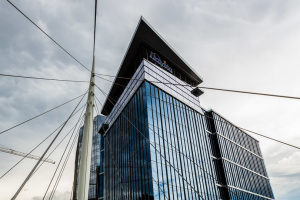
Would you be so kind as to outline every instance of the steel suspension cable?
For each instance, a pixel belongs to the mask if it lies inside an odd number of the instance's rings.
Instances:
[[[241,127],[235,126],[238,128],[245,131],[251,132],[253,134],[269,139],[285,145],[298,149],[300,149],[300,147],[284,142],[267,136],[263,135],[253,131],[251,131],[247,129]],[[165,102],[165,101],[151,95],[147,94],[146,95],[151,97],[154,98],[159,99],[161,101]],[[170,104],[171,104],[177,107],[178,107],[178,106],[168,102],[165,103]],[[118,84],[115,84],[123,87],[127,87],[126,86]],[[226,123],[229,124],[231,123],[221,121],[222,123]],[[207,116],[205,117],[213,119],[212,118],[208,116]],[[221,120],[215,119],[214,120],[220,121]],[[96,85],[96,86],[98,89],[100,88]],[[150,82],[152,81],[147,81]],[[294,97],[297,98],[299,97]],[[287,98],[289,98],[288,96]]]
[[[50,39],[58,46],[64,51],[78,63],[83,67],[90,72],[92,72],[80,62],[72,55],[57,42],[42,29],[35,23],[26,15],[17,7],[9,0],[6,0],[17,10],[26,18],[34,25],[43,33]]]
[[[120,179],[119,175],[118,174],[119,182],[120,180],[121,182],[121,186],[123,191],[124,193],[123,183],[122,179],[121,181]],[[94,101],[96,106],[97,108],[97,101]],[[112,155],[111,151],[112,152],[110,147],[109,145],[109,150]],[[102,106],[101,102],[97,99],[98,100],[101,106]],[[119,169],[115,166],[114,168],[118,170]],[[115,161],[113,160],[114,161],[114,165],[115,165]],[[94,96],[97,98],[96,95]],[[102,129],[104,130],[103,126]],[[104,139],[104,138],[105,137],[101,138]],[[105,196],[104,194],[103,196]]]
[[[15,200],[20,192],[21,192],[22,189],[30,178],[32,174],[38,166],[43,158],[57,138],[60,134],[63,129],[73,114],[83,99],[85,95],[87,92],[82,96],[82,98],[81,99],[72,112],[66,121],[61,128],[52,141],[44,152],[40,159],[36,164],[29,174],[20,187],[16,193],[12,198],[12,200]]]
[[[57,128],[42,141],[28,153],[27,154],[26,156],[21,159],[13,166],[5,173],[0,177],[1,180],[5,175],[6,175],[15,167],[21,162],[31,153],[36,149],[44,142],[52,135],[61,127],[63,126],[63,125],[66,121]],[[73,117],[80,109],[77,109],[79,110],[75,112],[72,116]],[[46,157],[49,158],[49,157],[50,156]],[[44,164],[44,161],[43,162]]]
[[[201,87],[199,86],[195,87],[190,85],[176,84],[168,82],[155,81],[151,81],[147,80],[148,82],[153,83],[161,83],[165,85],[177,85],[185,87],[194,88],[204,89],[222,91],[228,92],[241,93],[248,94],[265,96],[276,97],[294,99],[300,99],[300,97],[298,97],[282,95],[271,94],[254,92],[245,91],[226,89],[217,88],[207,87]],[[104,78],[97,75],[94,75],[97,77],[112,83],[114,83],[114,85],[117,85],[125,88],[126,86],[121,84],[115,83],[116,82]],[[105,75],[110,77],[115,77],[119,79],[135,80],[139,81],[143,81],[145,80],[122,77],[119,77],[108,75]],[[102,74],[101,74],[101,75],[106,76]],[[97,72],[96,74],[98,74]]]
[[[47,111],[40,114],[21,123],[14,126],[1,132],[0,133],[1,134],[17,127],[32,120],[41,116],[58,108],[64,105],[69,103],[70,102],[74,101],[74,100],[79,98],[80,97],[81,97],[87,93],[85,93],[81,95],[66,102]]]
[[[210,176],[210,177],[216,181],[223,187],[225,187],[231,192],[227,186],[223,184],[218,180],[215,178],[208,172],[196,163],[193,159],[186,155],[182,153],[173,145],[164,139],[163,137],[156,133],[157,132],[143,122],[137,117],[133,114],[127,111],[125,111],[134,117],[139,121],[145,125],[143,126],[147,126],[150,130],[152,130],[154,134],[155,134],[170,145],[173,149],[174,148],[177,153],[181,154],[187,158],[195,165]],[[154,125],[155,124],[148,124],[152,125],[157,128],[164,132],[168,133],[167,131]],[[117,100],[112,99],[113,98],[107,96],[107,94],[103,91],[102,91],[104,95],[111,99],[115,101]],[[112,103],[114,102],[109,101]],[[239,195],[238,198],[240,198]],[[152,108],[151,110],[153,110]],[[160,114],[162,114],[161,112]]]
[[[109,150],[112,155],[112,156],[114,163],[114,167],[117,171],[117,173],[119,180],[121,184],[121,186],[123,193],[124,197],[125,196],[127,195],[124,195],[124,192],[125,194],[123,185],[122,176],[120,179],[119,170],[118,172],[118,167],[116,165],[114,158],[113,153],[109,144],[109,142],[107,138],[103,137],[103,140],[105,138],[106,139],[109,146],[108,145],[109,149]],[[102,107],[103,107],[103,106],[99,100],[97,98],[95,94],[95,97],[99,102]],[[103,129],[104,131],[104,127],[102,127]]]
[[[75,130],[75,127],[77,124],[74,126],[73,127],[68,133],[60,142],[61,143],[58,143],[56,147],[55,147],[47,157],[46,159],[48,159],[52,154],[64,140],[71,132],[73,130]],[[32,175],[34,175],[38,170],[45,162],[44,160],[43,162],[35,171]]]
[[[53,180],[56,173],[65,154],[66,151],[73,136],[76,128],[82,117],[82,115],[84,111],[84,108],[81,113],[75,126],[71,129],[69,133],[72,131],[72,130],[73,128],[73,132],[70,137],[68,142],[65,148],[63,153],[62,154],[61,158],[53,175],[51,180],[45,193],[43,199],[45,199],[47,193]]]
[[[170,145],[178,152],[183,155],[190,160],[202,170],[218,182],[223,187],[227,188],[229,192],[233,193],[235,195],[239,197],[237,198],[241,198],[239,196],[230,190],[228,186],[222,184],[219,180],[215,179],[212,175],[200,166],[192,159],[186,155],[182,153],[171,144],[163,138],[160,136],[152,129],[147,125],[146,126],[150,129],[156,134],[160,137],[166,142]],[[163,100],[150,95],[146,94],[147,95],[157,99],[160,101],[171,104],[171,105],[181,107],[179,108],[187,110],[186,108],[182,107],[179,106],[172,103],[166,102],[168,101],[163,101]],[[113,98],[108,96],[103,90],[102,92],[100,88],[96,86],[108,99],[113,105],[114,103],[109,100],[110,99],[114,100],[116,102]],[[205,117],[207,117],[223,123],[229,124],[231,125],[230,123],[221,121],[222,120],[215,119],[205,115]],[[142,121],[131,113],[128,114],[130,114],[145,125]],[[149,124],[154,126],[155,127],[159,129],[161,129],[161,131],[166,132],[166,131],[154,125],[149,123]],[[163,113],[158,113],[160,114],[169,119],[169,117],[162,114]],[[238,127],[236,128],[242,129],[248,131],[247,129],[243,129],[243,128]],[[151,108],[147,107],[147,108],[153,110],[151,111],[158,112],[156,111],[155,111]],[[286,143],[284,143],[280,141],[278,141],[278,142],[289,145]],[[296,147],[292,145],[293,147],[297,148],[299,147]],[[99,101],[97,97],[96,97],[98,101]],[[258,134],[262,136],[264,135]],[[183,123],[182,126],[184,126]],[[251,131],[250,131],[248,132],[253,132]],[[171,118],[170,120],[172,120]]]
[[[183,176],[165,157],[165,156],[162,155],[156,148],[147,138],[144,134],[140,132],[140,130],[125,116],[121,111],[121,113],[132,126],[142,135],[140,136],[143,136],[154,149],[160,154],[162,158],[164,158],[166,162],[168,162],[170,166],[175,170],[173,171],[176,171],[179,176],[181,176],[182,179],[197,193],[201,199],[205,200],[201,194],[186,180]],[[105,91],[103,91],[99,88],[97,87],[102,93],[106,96],[104,92]],[[109,100],[109,97],[108,99],[113,105],[114,103]]]
[[[152,177],[154,176],[151,176],[153,181],[157,184],[158,188],[162,191],[167,198],[168,199],[169,199],[166,195],[164,191],[163,191],[159,185],[159,183]],[[123,132],[120,131],[121,135],[122,133],[122,138],[126,140],[128,145],[130,146],[129,141],[128,142],[125,138],[127,137],[125,137]],[[97,100],[100,104],[101,106],[102,104],[96,96],[95,96]],[[137,155],[136,151],[133,150],[136,155],[137,158],[139,156]],[[148,167],[146,167],[148,174],[150,173],[151,174],[147,168]],[[102,127],[104,132],[105,132],[104,127]]]
[[[152,133],[158,134],[156,135],[162,138],[160,139],[162,139],[174,148],[177,153],[181,154],[186,157],[191,161],[195,164],[194,165],[196,164],[198,167],[199,168],[210,176],[215,180],[221,184],[219,185],[223,185],[222,186],[227,188],[228,187],[224,185],[219,181],[213,177],[210,173],[205,170],[200,166],[192,159],[186,155],[180,152],[181,151],[175,148],[177,147],[175,147],[163,138],[147,125],[131,113],[127,111],[127,113],[128,113],[134,117],[139,121],[143,123],[144,125],[145,126],[146,126],[154,132]],[[164,132],[166,131],[162,129],[153,125],[155,127],[160,129]],[[104,94],[106,93],[103,90]],[[115,101],[115,100],[111,98],[111,99]],[[110,98],[109,96],[108,98]]]
[[[125,193],[123,185],[124,181],[123,183],[123,179],[119,172],[119,168],[116,163],[114,156],[114,154],[109,143],[108,139],[105,137],[103,138],[105,138],[109,148],[109,150],[111,154],[115,167],[115,168],[117,172],[118,177],[121,184],[121,188],[124,196],[126,196]]]
[[[52,199],[53,197],[59,182],[60,182],[61,177],[64,171],[66,164],[67,163],[71,152],[72,152],[74,145],[75,144],[77,139],[78,139],[80,132],[80,127],[84,126],[83,125],[83,123],[84,119],[82,119],[80,123],[80,125],[77,130],[76,133],[77,131],[77,133],[73,139],[72,143],[70,147],[66,157],[65,156],[64,162],[60,170],[59,175],[58,175],[54,185],[51,192],[49,196],[49,199]]]
[[[218,88],[204,87],[197,87],[203,89],[215,90],[228,92],[241,93],[249,94],[258,95],[266,96],[275,97],[285,98],[294,99],[298,99],[299,101],[300,97],[289,96],[279,95],[272,94],[260,93],[254,92],[242,91],[236,90],[222,89]]]
[[[154,176],[151,176],[152,180],[156,183],[158,187],[164,194],[167,199],[169,199],[166,195],[164,191],[163,191],[159,185],[159,183],[152,177]],[[130,145],[128,141],[125,139],[124,134],[124,133],[120,131],[120,132],[122,136],[122,138],[126,140],[128,145]],[[138,158],[138,156],[135,150],[132,149],[137,158]],[[148,169],[147,168],[148,167],[145,167],[147,170],[148,173],[146,174],[151,174],[151,171],[150,173]]]
[[[139,117],[134,116],[134,114],[130,113],[127,111],[125,112],[127,112],[134,117],[139,121],[149,128],[150,129],[162,139],[175,149],[176,151],[177,152],[181,154],[187,158],[195,164],[199,168],[210,176],[215,180],[223,187],[227,188],[229,192],[234,194],[235,195],[240,199],[240,197],[236,194],[230,190],[228,186],[223,184],[218,180],[215,178],[208,172],[196,163],[193,159],[186,155],[180,152],[175,146],[171,144],[163,138],[156,133],[155,130],[152,129],[138,118]],[[116,102],[113,98],[108,96],[105,92],[98,87],[96,86],[107,98],[111,103],[115,105],[110,99],[111,99]],[[166,131],[161,128],[158,127],[153,124],[148,123],[159,129],[161,129],[161,131],[166,132]],[[169,119],[169,117],[162,114],[163,113],[158,113],[160,114]],[[146,108],[153,110],[151,111],[158,112],[148,107]],[[164,101],[163,100],[160,100],[162,99],[156,98],[160,101]],[[185,109],[186,111],[186,108],[180,107],[181,109]],[[169,103],[172,104],[173,106],[177,106],[175,104]],[[221,121],[213,118],[212,119],[219,121]],[[227,121],[227,125],[228,124],[231,124],[229,123]],[[212,117],[204,116],[210,118]],[[155,98],[153,95],[152,98]],[[99,101],[97,97],[96,97],[98,101]],[[163,102],[165,102],[168,103],[165,101]],[[226,122],[222,122],[225,123],[226,123]],[[237,128],[239,128],[238,126]]]
[[[164,194],[164,196],[168,199],[169,199],[165,193],[165,191],[160,187],[158,182],[156,181],[152,175],[151,176],[152,180],[156,183],[158,187]],[[124,133],[120,131],[122,138],[127,141],[127,144],[130,145],[128,140],[125,139]],[[137,160],[138,159],[138,155],[134,149],[132,148],[133,151],[136,156]],[[145,167],[147,170],[147,174],[152,174],[152,172],[150,172],[147,168],[147,166]]]
[[[95,105],[95,108],[97,115],[100,115],[100,111],[97,105],[97,103],[98,102],[94,101]]]
[[[60,180],[60,176],[62,171],[63,171],[65,165],[64,165],[66,161],[69,157],[68,156],[70,152],[71,150],[72,152],[73,146],[74,142],[75,143],[79,136],[80,130],[80,128],[78,128],[76,132],[77,132],[77,133],[73,139],[71,147],[70,147],[67,155],[65,159],[62,167],[58,176],[57,177],[56,181],[49,196],[49,200],[50,199],[52,198],[52,194],[55,189],[56,183],[57,185],[58,180]],[[83,126],[83,118],[82,120],[79,127]]]
[[[95,96],[97,100],[101,105],[102,107],[103,105],[97,97],[98,96]],[[155,182],[158,184],[156,180],[153,178],[153,175],[152,178],[154,181]],[[158,187],[162,190],[159,186],[159,184]],[[163,193],[165,194],[164,190]],[[166,197],[168,198],[167,195]],[[156,148],[155,150],[157,150]],[[109,98],[109,97],[108,96],[108,98]],[[132,115],[132,114],[131,113],[131,115]],[[122,132],[121,131],[121,133],[122,133]],[[183,155],[184,155],[184,154],[183,153]],[[186,155],[185,154],[185,156],[186,156]]]
[[[76,184],[77,180],[76,178],[78,178],[74,176],[73,181],[73,183],[70,196],[70,200],[72,200],[72,199],[74,192],[75,182]],[[74,167],[74,172],[76,175],[75,169],[76,171],[76,167]],[[82,127],[83,122],[82,121],[80,127]],[[77,165],[77,164],[75,161],[75,165]],[[76,152],[75,155],[76,157]],[[76,159],[74,160],[76,161]],[[80,129],[79,130],[80,132]],[[78,142],[77,143],[78,145]],[[76,189],[75,190],[76,192]]]
[[[91,71],[80,62],[73,56],[60,45],[51,37],[36,24],[26,15],[11,2],[8,0],[7,1],[16,9],[33,24],[49,38],[63,50],[77,62],[83,67],[87,70],[91,72]],[[280,95],[269,94],[252,92],[242,91],[235,90],[221,89],[217,88],[201,87],[197,87],[199,88],[206,89],[223,91],[241,93],[250,94],[267,96],[276,97],[287,98],[296,99],[300,99],[300,97],[296,97]],[[94,31],[94,42],[93,55],[95,51],[95,38],[96,28]],[[173,85],[189,86],[190,85],[174,84]],[[95,15],[95,21],[94,28],[96,25],[96,12]],[[121,77],[116,77],[119,78],[123,78],[127,79],[129,78]],[[109,75],[105,75],[107,76],[114,77],[110,75]],[[164,83],[167,84],[173,84],[171,83]],[[104,74],[99,74],[99,73],[97,74],[102,75]],[[96,4],[97,6],[97,3]]]
[[[71,146],[69,149],[69,151],[66,157],[62,167],[58,176],[55,184],[50,194],[50,195],[49,199],[53,199],[55,193],[62,176],[67,163],[69,159],[73,149],[74,145],[79,137],[80,132],[80,128],[79,128],[78,128],[77,135],[75,136]],[[82,119],[81,125],[79,127],[81,127],[83,125],[83,121]]]
[[[88,81],[72,80],[65,80],[61,79],[47,78],[37,77],[21,76],[16,75],[4,74],[0,74],[0,76],[10,77],[19,78],[33,79],[42,80],[56,81],[69,82],[90,82]]]
[[[91,143],[93,138],[89,138],[94,136],[91,132],[93,132],[93,108],[88,105],[87,110],[90,113],[86,113],[86,114],[91,116],[86,116],[85,121],[85,127],[84,129],[88,131],[84,131],[85,137],[84,135],[83,142],[81,151],[81,155],[84,157],[80,159],[82,161],[80,165],[79,172],[80,176],[79,181],[78,191],[79,189],[78,197],[76,198],[86,198],[88,195],[87,185],[90,177],[87,177],[91,175],[90,174],[89,171],[87,174],[87,170],[90,170],[90,161],[88,160],[91,155],[91,148],[88,143],[91,141]],[[97,0],[95,0],[94,30],[93,51],[93,60],[90,83],[89,91],[93,94],[89,94],[88,99],[88,101],[91,101],[92,95],[94,96],[94,87],[93,86],[95,81],[95,77],[94,71],[95,73],[95,52],[96,32],[96,28],[97,22],[96,24],[97,16]],[[94,103],[92,102],[87,102],[92,104]],[[52,194],[54,195],[55,190]]]

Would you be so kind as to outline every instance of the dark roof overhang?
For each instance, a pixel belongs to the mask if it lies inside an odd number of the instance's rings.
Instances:
[[[117,73],[117,77],[123,77],[132,78],[128,77],[127,70],[130,66],[130,63],[132,59],[141,45],[141,44],[145,44],[152,47],[158,53],[162,55],[167,59],[172,62],[172,66],[188,77],[195,82],[196,86],[203,82],[202,78],[183,60],[180,56],[151,26],[143,17],[141,17],[137,27],[125,54],[125,55]],[[111,98],[117,101],[125,88],[124,88],[116,84],[122,85],[122,79],[115,78],[114,83],[111,88],[108,94]],[[109,115],[114,106],[107,98],[102,109],[101,114],[105,115]]]

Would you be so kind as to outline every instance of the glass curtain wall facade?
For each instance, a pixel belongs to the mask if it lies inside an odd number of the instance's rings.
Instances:
[[[258,141],[235,126],[213,111],[207,112],[206,111],[208,132],[213,152],[214,164],[215,168],[218,173],[217,177],[220,182],[227,187],[220,186],[219,189],[222,194],[222,199],[241,199],[245,200],[250,199],[256,199],[260,200],[265,199],[274,199],[274,197],[260,149]]]
[[[101,183],[101,175],[99,175],[101,170],[101,155],[100,151],[101,147],[101,141],[103,140],[103,136],[99,135],[98,133],[98,129],[103,122],[105,121],[105,117],[100,115],[98,115],[94,118],[93,125],[93,129],[92,150],[91,162],[90,173],[90,179],[89,192],[88,199],[91,200],[99,199],[99,196],[102,194],[103,197],[103,186],[102,188],[102,192],[100,187]],[[73,199],[76,200],[77,198],[78,178],[80,162],[81,153],[82,139],[83,134],[84,126],[80,128],[78,141],[76,153],[75,166],[74,182],[73,187]],[[103,145],[102,148],[103,150]],[[102,175],[103,177],[103,172]]]
[[[104,135],[103,143],[105,151],[101,149],[104,171],[104,200],[111,200],[127,199],[132,200],[190,199],[213,200],[253,199],[258,200],[274,198],[260,149],[258,141],[236,127],[215,112],[203,110],[200,105],[199,96],[204,93],[196,86],[202,83],[202,79],[166,42],[145,20],[141,18],[115,79],[100,113],[106,115],[105,126],[106,128],[98,132]],[[99,172],[103,174],[100,165]],[[127,77],[122,79],[117,77]]]
[[[204,117],[162,90],[147,82],[144,82],[137,91],[108,131],[106,135],[105,154],[105,189],[106,199],[219,199],[216,188],[215,177],[210,156],[210,151],[208,138],[205,131]]]
[[[203,111],[204,115],[193,109],[151,83],[145,81],[139,87],[107,131],[105,139],[105,199],[186,199],[221,199],[225,200],[234,199],[256,199],[261,200],[274,198],[270,183],[259,146],[259,142],[215,113]]]
[[[147,105],[150,141],[153,145],[150,146],[151,150],[151,163],[153,175],[158,181],[163,191],[155,184],[155,195],[156,199],[204,199],[209,200],[218,199],[218,195],[215,187],[214,174],[212,170],[212,163],[210,157],[210,151],[208,139],[205,131],[203,115],[192,109],[157,87],[146,82],[146,87]]]
[[[99,174],[98,183],[98,188],[99,192],[98,199],[104,199],[104,173],[105,151],[105,138],[101,135],[97,134],[99,135],[99,144],[100,150],[99,154],[100,158],[99,161],[99,165],[97,165],[98,171],[97,169],[98,176]]]
[[[108,131],[105,138],[105,199],[109,200],[126,199],[153,199],[153,187],[152,180],[150,150],[149,143],[147,143],[147,139],[149,139],[149,133],[147,125],[147,113],[146,97],[143,93],[143,87],[140,88],[126,106],[114,123]]]
[[[117,101],[112,109],[110,113],[106,118],[106,123],[112,125],[117,117],[119,116],[120,112],[127,104],[133,95],[133,91],[136,91],[145,79],[154,84],[165,91],[185,104],[197,110],[201,113],[204,113],[200,105],[199,99],[190,92],[193,88],[180,79],[174,76],[170,73],[147,60],[142,60],[139,66],[136,70],[132,78],[124,89],[122,93],[118,99],[112,99]],[[170,83],[168,84],[161,84],[163,83]]]

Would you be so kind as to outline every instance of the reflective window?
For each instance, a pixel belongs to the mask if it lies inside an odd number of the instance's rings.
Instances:
[[[102,167],[101,168],[102,164],[103,156],[101,159],[100,153],[100,149],[104,149],[104,143],[103,136],[97,133],[98,130],[100,126],[104,121],[106,117],[102,116],[99,115],[94,118],[93,127],[92,151],[91,159],[90,176],[89,194],[88,197],[90,199],[96,199],[102,196],[98,196],[100,195],[104,196],[103,195],[104,188],[100,186],[104,184],[103,177],[101,180],[99,173]],[[78,145],[77,143],[76,158],[75,162],[76,164],[75,169],[75,173],[76,181],[74,181],[74,186],[77,190],[74,190],[73,199],[77,199],[78,178],[80,162],[81,154],[82,136],[84,127],[81,127],[79,132]],[[101,155],[104,156],[104,151]]]
[[[204,116],[185,105],[153,85],[145,82],[140,87],[111,126],[106,136],[105,151],[105,199],[210,199],[214,200],[219,198],[216,188],[214,175],[212,172],[212,161],[210,158],[210,148],[207,135],[205,128]]]
[[[205,116],[158,87],[145,80],[123,106],[123,110],[114,113],[114,120],[105,138],[105,171],[105,198],[113,200],[124,199],[160,199],[245,199],[259,199],[274,198],[259,146],[258,141],[242,131],[215,113],[202,110]]]
[[[214,162],[217,173],[218,180],[224,185],[228,186],[227,188],[223,187],[219,188],[223,200],[228,198],[233,199],[274,199],[274,197],[263,159],[261,153],[258,141],[232,124],[216,113],[212,111],[206,113],[207,119],[207,128],[212,133],[209,137],[212,148],[212,154],[217,158]]]

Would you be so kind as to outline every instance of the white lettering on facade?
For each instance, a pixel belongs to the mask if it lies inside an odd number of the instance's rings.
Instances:
[[[162,62],[160,58],[157,54],[152,52],[151,50],[150,53],[150,58],[151,58],[163,68],[164,68],[172,73],[173,73],[172,67],[171,69],[166,62],[167,61]]]

